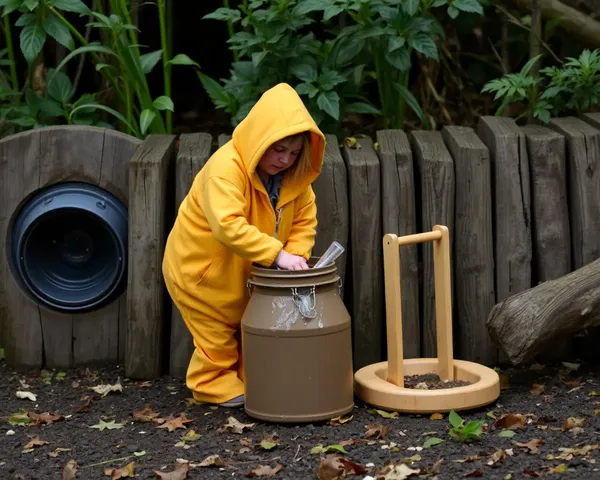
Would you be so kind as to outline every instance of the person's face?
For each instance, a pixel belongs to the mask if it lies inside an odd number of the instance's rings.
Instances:
[[[280,140],[271,145],[266,151],[259,162],[258,166],[261,170],[269,175],[274,175],[287,169],[293,165],[297,160],[303,145],[303,137],[297,137]]]

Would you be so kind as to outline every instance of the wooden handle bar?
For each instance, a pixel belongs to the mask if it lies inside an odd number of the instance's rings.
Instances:
[[[433,241],[438,240],[442,238],[442,232],[438,230],[434,230],[434,231],[416,234],[407,235],[399,237],[395,236],[397,235],[389,234],[385,235],[385,237],[396,243],[398,247],[405,246]]]

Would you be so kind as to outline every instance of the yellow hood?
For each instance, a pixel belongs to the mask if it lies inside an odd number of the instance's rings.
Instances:
[[[234,147],[240,156],[255,188],[263,189],[262,184],[256,170],[259,161],[269,146],[287,136],[307,131],[311,132],[311,168],[305,177],[292,184],[285,178],[281,194],[283,201],[288,201],[296,196],[315,180],[321,172],[326,144],[325,137],[312,118],[298,94],[291,86],[285,83],[280,83],[265,92],[238,126],[233,130],[232,139]]]

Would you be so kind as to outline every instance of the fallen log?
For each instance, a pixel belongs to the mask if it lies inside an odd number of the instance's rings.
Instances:
[[[540,284],[509,297],[494,306],[490,312],[486,325],[493,340],[506,354],[512,365],[521,365],[534,359],[535,356],[549,350],[556,343],[563,339],[587,328],[600,326],[600,258],[564,276]]]
[[[588,15],[573,7],[558,0],[541,0],[540,4],[542,16],[545,20],[559,20],[558,27],[586,46],[592,48],[600,47],[600,22]],[[516,6],[530,11],[532,6],[533,0],[512,0]]]

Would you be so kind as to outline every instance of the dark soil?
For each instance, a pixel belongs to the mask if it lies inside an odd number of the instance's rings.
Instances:
[[[404,376],[404,386],[405,388],[433,390],[438,389],[454,388],[464,386],[471,385],[470,382],[460,380],[446,381],[442,381],[438,374],[433,373],[410,376]]]
[[[354,469],[363,472],[352,478],[407,478],[399,471],[410,468],[414,475],[410,477],[453,479],[468,477],[495,479],[553,478],[588,479],[600,477],[598,435],[600,431],[599,370],[583,363],[576,371],[563,366],[502,371],[504,387],[497,403],[480,410],[460,414],[466,422],[473,420],[485,421],[480,439],[466,444],[451,436],[448,416],[391,415],[357,403],[353,416],[319,424],[301,426],[265,424],[249,418],[242,409],[228,409],[189,404],[190,395],[182,381],[164,378],[151,382],[128,381],[118,369],[67,371],[65,378],[41,378],[39,374],[15,374],[2,363],[0,367],[0,479],[60,479],[69,460],[77,465],[76,477],[61,477],[84,479],[110,478],[111,471],[131,464],[136,478],[157,478],[156,472],[171,472],[179,462],[186,461],[187,475],[164,478],[239,478],[277,471],[272,478],[303,479],[316,478],[321,464],[321,479],[344,478],[325,474],[326,467]],[[107,393],[104,397],[89,388],[101,384],[114,384],[120,379],[123,391]],[[32,424],[25,426],[9,424],[9,416],[18,412]],[[124,424],[123,428],[101,430],[94,428],[101,420]],[[178,429],[159,428],[178,423],[155,421],[172,415],[181,421]],[[35,401],[17,398],[16,391],[32,392],[37,396]],[[24,445],[36,438],[46,442],[27,449]],[[228,417],[247,425],[240,434],[235,433],[236,423]],[[139,420],[133,419],[132,412],[143,410],[146,405],[151,409],[139,414]],[[42,424],[53,419],[46,412],[59,416],[52,424]],[[514,436],[508,437],[504,428],[514,428]],[[389,473],[393,466],[397,473],[384,475],[385,467]]]

